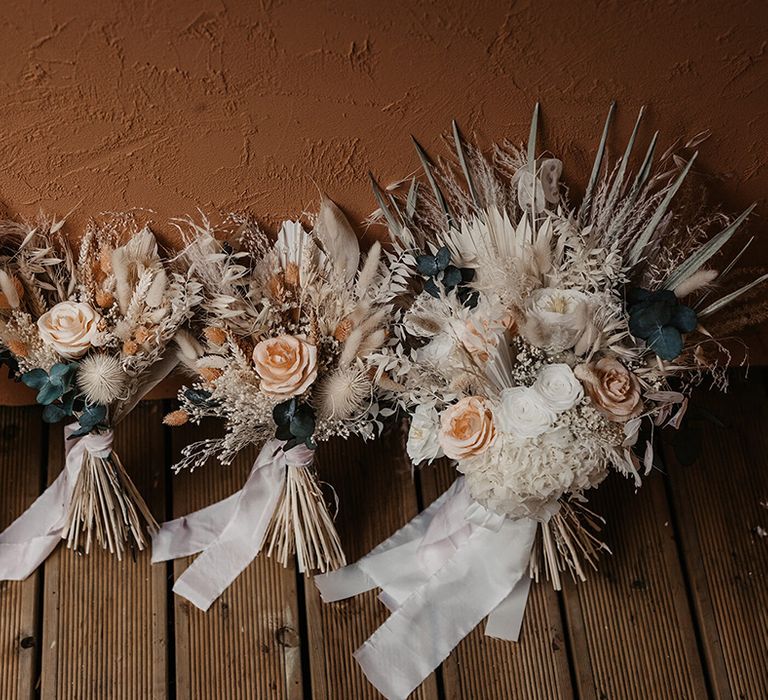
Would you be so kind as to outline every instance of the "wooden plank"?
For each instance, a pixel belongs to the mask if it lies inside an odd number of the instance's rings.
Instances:
[[[702,452],[694,465],[682,466],[676,461],[672,448],[666,450],[672,492],[686,566],[690,574],[691,589],[713,693],[718,698],[768,698],[768,535],[768,407],[766,403],[766,372],[752,370],[748,383],[735,376],[730,391],[726,396],[701,392],[694,398],[727,424],[727,429],[702,423]]]
[[[301,645],[296,571],[294,567],[284,568],[275,561],[260,555],[205,613],[181,598],[174,595],[176,687],[176,696],[179,700],[232,699],[244,700],[281,699],[293,700],[302,697]],[[242,487],[257,455],[257,449],[246,450],[230,467],[213,462],[191,473],[186,472],[172,478],[173,517],[179,517],[230,495]],[[204,435],[214,435],[213,426],[186,426],[172,430],[173,454],[178,457],[181,448]],[[178,577],[194,559],[188,558],[174,563],[174,576]]]
[[[707,693],[704,675],[698,653],[695,634],[663,482],[665,475],[655,472],[646,478],[641,490],[636,495],[633,483],[616,474],[610,476],[590,499],[590,508],[607,519],[603,537],[614,554],[602,556],[598,572],[591,571],[587,582],[576,584],[567,579],[564,586],[564,599],[576,681],[580,698],[600,700],[604,698],[678,700],[705,697]]]
[[[39,573],[35,573],[22,582],[0,582],[0,697],[4,700],[25,700],[34,697],[37,671],[37,654],[40,644],[37,634],[39,615],[38,603]],[[19,516],[39,496],[42,479],[43,453],[44,445],[41,415],[39,408],[5,408],[0,411],[0,532]]]
[[[167,585],[163,567],[151,567],[149,551],[136,552],[135,560],[129,555],[121,561],[98,547],[87,556],[80,556],[62,543],[45,564],[41,697],[45,700],[79,700],[83,698],[99,698],[143,700],[149,697],[160,699],[167,697],[167,630],[166,613]],[[158,402],[147,402],[138,406],[116,429],[116,449],[156,517],[162,520],[165,510],[165,445],[161,406]],[[49,481],[56,477],[63,464],[63,437],[60,425],[50,429]]]
[[[443,684],[447,700],[490,700],[512,698],[551,700],[573,698],[567,648],[557,594],[547,582],[532,586],[519,641],[515,644],[485,636],[485,622],[478,626],[454,651],[442,666]],[[458,476],[455,469],[443,459],[439,464],[421,469],[420,476],[425,507],[442,494]]]
[[[320,447],[318,459],[320,477],[333,486],[339,498],[338,529],[349,562],[356,561],[415,516],[418,510],[415,489],[409,465],[405,461],[400,429],[395,429],[375,443],[364,443],[360,440],[334,441]],[[389,613],[377,599],[377,590],[347,600],[328,604],[322,603],[317,588],[307,579],[305,587],[312,697],[316,700],[365,700],[382,697],[369,683],[352,656],[353,652],[385,621]],[[437,696],[436,681],[433,673],[411,697],[425,700],[434,700]]]

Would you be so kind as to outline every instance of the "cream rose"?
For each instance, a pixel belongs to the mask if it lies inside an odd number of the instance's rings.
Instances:
[[[282,335],[262,341],[255,346],[253,353],[253,364],[261,380],[261,388],[266,394],[287,399],[304,393],[317,378],[317,349],[315,345],[298,336]]]
[[[62,357],[70,360],[79,359],[93,346],[98,334],[98,324],[101,317],[88,303],[65,301],[57,304],[38,319],[37,324],[41,338],[45,344],[50,346]]]
[[[523,336],[533,345],[554,352],[560,352],[574,347],[588,326],[589,318],[588,296],[580,291],[545,288],[533,291],[527,301],[524,309],[525,321],[522,331]]]
[[[499,425],[504,432],[522,438],[532,438],[537,437],[551,428],[556,418],[555,412],[549,407],[536,390],[531,387],[520,386],[506,389],[501,394],[500,405],[498,413]]]
[[[411,419],[407,442],[407,452],[413,463],[418,464],[425,461],[430,462],[442,455],[439,439],[440,422],[437,410],[431,405],[419,405],[415,410]]]
[[[461,460],[480,455],[488,449],[494,442],[496,438],[496,430],[491,409],[483,398],[474,396],[464,398],[444,411],[441,416],[441,424],[439,436],[439,443],[445,454],[452,459]]]
[[[533,387],[545,403],[555,412],[560,413],[571,409],[581,401],[584,395],[582,386],[569,365],[562,363],[548,364],[540,370]]]
[[[643,408],[638,379],[617,360],[612,358],[602,358],[596,362],[577,366],[574,371],[576,376],[582,381],[587,392],[596,408],[609,420],[616,422],[624,422],[641,415]]]

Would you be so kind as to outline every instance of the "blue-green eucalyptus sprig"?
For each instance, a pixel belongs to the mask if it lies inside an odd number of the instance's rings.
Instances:
[[[65,395],[73,391],[75,384],[75,377],[78,367],[77,363],[57,363],[52,366],[49,373],[40,367],[24,373],[21,377],[22,383],[31,388],[37,390],[36,401],[43,406],[48,406],[59,400],[63,400]]]
[[[634,337],[645,340],[650,348],[662,359],[669,361],[676,359],[682,352],[684,343],[683,334],[693,332],[698,324],[696,312],[691,308],[681,303],[673,292],[669,290],[650,291],[642,288],[634,288],[629,291],[627,299],[629,318],[629,330]]]
[[[473,268],[459,268],[451,264],[450,250],[444,246],[439,249],[434,255],[424,254],[416,256],[417,271],[426,278],[423,289],[434,298],[440,298],[439,281],[446,293],[455,289],[458,297],[462,304],[469,308],[474,308],[478,302],[478,292],[467,285],[474,280],[475,272]]]
[[[313,450],[316,446],[312,438],[315,428],[315,417],[314,412],[308,404],[299,403],[295,397],[274,406],[273,418],[277,427],[275,437],[286,442],[282,450],[286,451],[300,444],[304,445]]]
[[[40,367],[25,373],[21,377],[22,383],[38,391],[36,401],[43,406],[42,419],[47,423],[57,423],[68,417],[77,416],[79,427],[70,437],[81,437],[98,428],[107,428],[107,407],[96,404],[87,404],[77,388],[75,380],[78,368],[78,363],[57,363],[47,372]]]
[[[92,432],[97,429],[107,429],[107,407],[99,404],[91,404],[85,406],[78,419],[80,427],[70,435],[70,439],[84,436]]]

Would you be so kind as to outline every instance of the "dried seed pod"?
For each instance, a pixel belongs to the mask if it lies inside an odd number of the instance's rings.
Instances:
[[[166,415],[163,420],[163,424],[173,427],[181,426],[187,423],[190,417],[186,411],[180,409],[172,412]]]
[[[348,339],[353,327],[352,320],[348,317],[341,320],[334,331],[333,335],[336,340],[340,342],[344,342]]]
[[[139,349],[139,345],[133,340],[129,339],[129,340],[124,341],[122,349],[124,354],[128,356],[132,356],[136,354]]]
[[[268,280],[267,287],[271,297],[276,300],[280,301],[284,298],[285,288],[281,276],[275,275]]]
[[[112,256],[112,250],[105,246],[101,248],[99,256],[99,268],[105,275],[109,275],[113,272],[111,254]]]
[[[198,370],[201,377],[207,382],[212,382],[219,378],[223,374],[222,370],[217,368],[211,367],[203,367]]]
[[[210,326],[204,329],[203,333],[207,340],[213,344],[219,346],[223,345],[227,339],[227,334],[222,328]]]
[[[136,328],[134,334],[134,338],[138,344],[144,344],[150,338],[151,334],[149,330],[144,326],[140,326]]]
[[[24,358],[28,356],[29,349],[27,344],[20,340],[21,339],[12,338],[7,341],[7,346],[10,351],[17,357]]]
[[[114,297],[112,293],[102,289],[96,290],[95,299],[96,303],[100,308],[105,309],[110,308],[114,303]]]
[[[294,262],[289,262],[285,270],[285,283],[289,286],[294,287],[298,286],[299,281],[300,277],[300,272],[298,267]]]

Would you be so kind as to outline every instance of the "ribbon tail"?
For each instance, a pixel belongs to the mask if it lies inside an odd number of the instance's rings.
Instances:
[[[152,538],[152,563],[162,562],[196,554],[212,544],[220,535],[234,514],[238,500],[241,496],[241,490],[229,497],[185,516],[163,523]]]
[[[286,464],[284,454],[280,448],[281,443],[270,441],[264,446],[244,487],[236,496],[236,501],[230,517],[216,538],[206,546],[200,555],[177,580],[173,590],[202,610],[207,610],[261,551],[267,531],[282,493],[286,477]]]
[[[379,629],[356,651],[355,656],[369,680],[389,700],[404,700],[449,654],[456,645],[485,617],[508,597],[520,579],[525,575],[537,525],[533,520],[521,519],[515,521],[507,520],[497,532],[479,527],[452,557],[422,586],[408,597]]]
[[[4,531],[0,535],[0,580],[24,580],[42,564],[61,540],[71,494],[70,474],[65,469],[47,490],[35,500],[33,504]]]
[[[332,572],[314,577],[314,581],[324,602],[333,602],[359,594],[376,587],[382,588],[380,599],[391,611],[397,607],[397,600],[408,595],[416,582],[412,579],[419,574],[419,547],[435,515],[461,488],[461,478],[423,511],[357,562]]]
[[[489,615],[485,631],[486,636],[508,641],[516,642],[518,641],[532,581],[530,575],[524,574],[517,583],[509,594]]]

